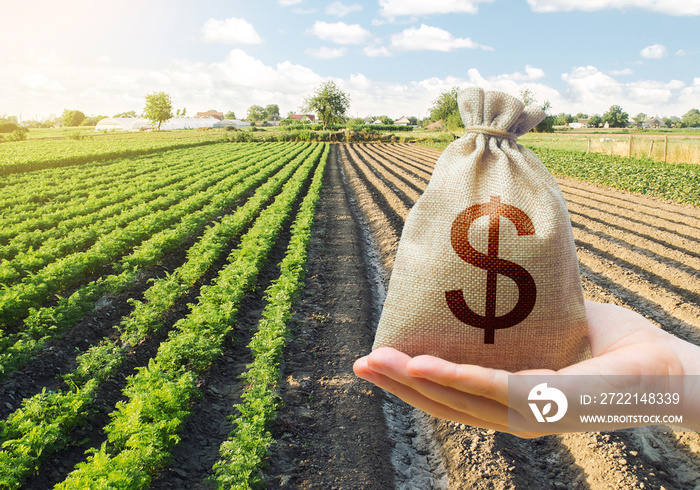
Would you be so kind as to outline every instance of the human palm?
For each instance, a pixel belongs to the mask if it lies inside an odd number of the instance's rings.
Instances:
[[[392,348],[381,348],[356,361],[353,369],[357,375],[396,395],[408,403],[439,418],[452,420],[459,423],[507,432],[512,432],[508,425],[509,408],[508,401],[508,376],[515,373],[472,365],[455,364],[435,357],[423,355],[412,358]],[[586,305],[592,358],[556,371],[542,369],[521,371],[517,375],[549,374],[554,375],[587,375],[585,381],[590,392],[599,392],[602,375],[651,376],[683,375],[689,367],[684,361],[684,350],[697,348],[663,331],[637,313],[618,306],[587,301]],[[524,438],[543,434],[513,432]]]

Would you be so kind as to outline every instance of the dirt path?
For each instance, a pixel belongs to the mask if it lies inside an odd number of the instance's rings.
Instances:
[[[570,208],[586,298],[620,304],[638,311],[666,330],[700,345],[700,283],[696,280],[700,269],[700,209],[566,179],[558,179]],[[695,433],[677,434],[671,431],[663,438],[644,429],[606,433],[569,434],[524,441],[511,436],[432,419],[431,425],[442,454],[451,488],[503,489],[508,488],[666,488],[693,489],[700,484],[700,440]],[[438,151],[411,145],[364,144],[360,145],[339,145],[340,163],[357,198],[359,207],[375,238],[386,275],[390,274],[404,220],[415,199],[415,191],[422,192],[427,183],[424,172],[440,156]]]

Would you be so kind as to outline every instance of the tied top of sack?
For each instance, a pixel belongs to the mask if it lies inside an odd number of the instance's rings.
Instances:
[[[521,100],[501,92],[488,91],[475,87],[460,91],[458,95],[458,104],[461,117],[465,125],[465,134],[474,133],[480,133],[514,140],[530,131],[545,118],[545,113],[541,108],[533,106],[526,106]]]
[[[436,162],[429,184],[408,215],[403,230],[373,348],[392,347],[411,356],[427,354],[458,363],[474,364],[513,371],[536,368],[559,369],[584,359],[590,355],[586,314],[571,223],[565,201],[556,181],[533,152],[517,144],[516,139],[536,126],[546,116],[540,108],[525,106],[522,101],[503,93],[471,88],[459,92],[458,99],[459,109],[465,125],[465,135],[449,145]]]

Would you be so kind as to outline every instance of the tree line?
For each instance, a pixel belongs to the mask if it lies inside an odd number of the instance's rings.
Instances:
[[[579,113],[574,116],[566,113],[561,113],[555,116],[548,113],[551,108],[549,101],[545,101],[545,103],[540,105],[547,115],[544,121],[534,129],[539,132],[550,132],[554,130],[554,126],[566,126],[581,119],[587,120],[588,127],[600,127],[606,125],[612,128],[623,128],[628,126],[630,118],[628,113],[623,110],[620,105],[612,105],[602,116],[597,114],[591,115]],[[455,131],[464,128],[459,111],[457,100],[459,88],[454,86],[452,89],[442,92],[435,100],[430,110],[430,118],[433,122],[442,120],[449,130]],[[692,109],[681,117],[672,116],[661,119],[667,127],[672,128],[700,127],[700,110]],[[526,89],[521,92],[520,97],[526,105],[539,105],[530,90]],[[647,114],[640,113],[632,119],[640,125],[647,120]]]

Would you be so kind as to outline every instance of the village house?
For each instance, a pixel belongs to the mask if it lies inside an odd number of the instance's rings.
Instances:
[[[224,119],[224,115],[222,112],[208,111],[206,112],[198,112],[196,116],[198,118],[203,118],[212,117],[219,120],[220,121]]]
[[[315,115],[313,114],[290,114],[289,116],[290,118],[302,123],[314,123],[315,121]]]

